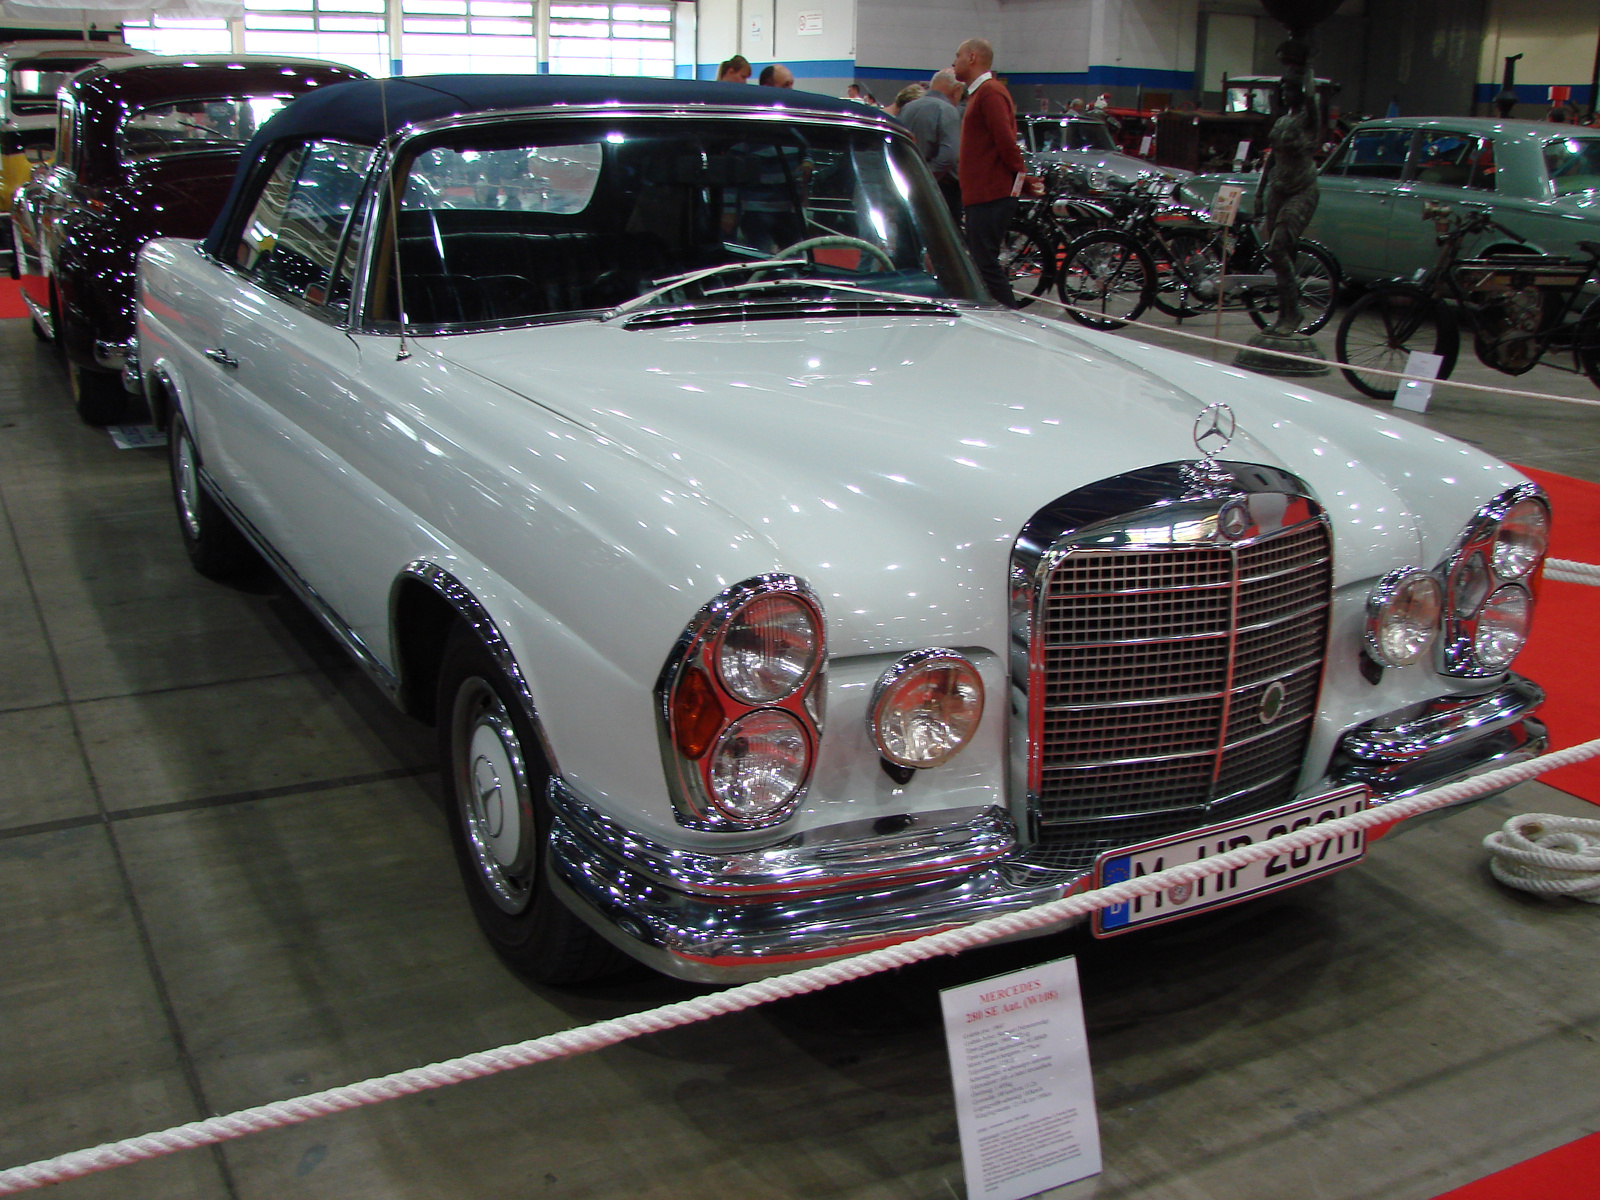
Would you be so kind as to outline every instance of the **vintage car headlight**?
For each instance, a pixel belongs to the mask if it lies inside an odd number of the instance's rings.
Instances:
[[[744,605],[730,622],[716,654],[719,673],[728,690],[751,704],[769,704],[795,692],[808,678],[816,661],[821,639],[815,609],[794,596],[782,593],[759,596]]]
[[[820,606],[810,588],[794,576],[775,574],[748,579],[725,590],[702,609],[684,631],[664,667],[656,689],[663,761],[677,819],[687,827],[709,830],[743,830],[767,827],[787,819],[799,804],[810,777],[822,731],[824,628]]]
[[[764,821],[783,810],[805,781],[810,765],[809,743],[800,721],[791,713],[781,709],[760,709],[747,714],[725,728],[711,761],[710,780],[712,801],[733,819],[744,821]]]
[[[1369,598],[1366,640],[1369,654],[1384,666],[1401,667],[1420,661],[1433,645],[1439,632],[1443,606],[1443,588],[1435,576],[1419,569],[1404,569],[1385,576]]]
[[[1445,615],[1440,670],[1449,676],[1470,677],[1493,676],[1505,671],[1526,642],[1531,625],[1533,602],[1531,585],[1549,548],[1549,508],[1543,493],[1531,482],[1508,490],[1478,510],[1459,538],[1456,546],[1441,569],[1446,581]]]
[[[1548,510],[1542,502],[1530,498],[1519,501],[1513,505],[1499,525],[1493,546],[1492,563],[1496,574],[1502,579],[1517,580],[1525,578],[1533,572],[1548,550],[1550,520]]]
[[[1473,641],[1474,651],[1481,665],[1494,670],[1502,670],[1509,666],[1526,642],[1532,618],[1532,597],[1523,587],[1513,584],[1498,588],[1488,599],[1477,618]]]
[[[969,742],[981,720],[984,704],[984,687],[977,669],[963,656],[951,650],[929,649],[906,655],[885,672],[876,685],[869,711],[869,722],[874,741],[883,758],[897,766],[916,769],[932,768],[949,760]]]

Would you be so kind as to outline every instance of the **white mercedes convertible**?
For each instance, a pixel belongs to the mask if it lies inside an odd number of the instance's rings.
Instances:
[[[1470,447],[1315,391],[992,306],[907,133],[872,109],[801,92],[644,80],[461,76],[338,84],[295,102],[260,131],[209,238],[152,242],[140,264],[137,364],[154,417],[169,430],[178,527],[198,570],[220,576],[263,554],[397,703],[436,727],[459,860],[481,927],[508,962],[548,983],[590,979],[629,957],[688,980],[747,979],[998,914],[1515,761],[1543,748],[1539,688],[1509,669],[1527,635],[1549,520],[1544,495],[1512,468]],[[1352,841],[1097,916],[1093,933],[1108,936],[1300,882],[1360,858]]]

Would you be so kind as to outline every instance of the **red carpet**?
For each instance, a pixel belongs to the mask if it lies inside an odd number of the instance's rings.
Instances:
[[[1593,1200],[1600,1192],[1600,1134],[1593,1134],[1439,1196],[1435,1200]]]
[[[1541,583],[1532,639],[1515,664],[1516,670],[1543,685],[1549,698],[1541,713],[1549,725],[1552,747],[1560,749],[1600,736],[1600,639],[1596,635],[1596,615],[1600,610],[1600,587],[1547,580]],[[1547,490],[1553,504],[1552,557],[1600,565],[1600,485],[1526,467],[1518,467]],[[1600,804],[1600,759],[1544,774],[1541,781],[1595,804]],[[1600,1195],[1600,1182],[1591,1194]]]
[[[0,276],[0,319],[28,317],[29,313],[21,296],[19,282],[4,276]]]

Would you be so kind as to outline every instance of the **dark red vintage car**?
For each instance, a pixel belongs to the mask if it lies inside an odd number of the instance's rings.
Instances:
[[[323,85],[364,77],[357,69],[318,60],[243,56],[135,57],[99,64],[77,73],[60,89],[57,158],[18,191],[12,210],[16,269],[39,337],[54,339],[66,362],[77,412],[89,424],[105,424],[121,418],[130,400],[123,380],[138,380],[132,356],[137,254],[146,241],[159,236],[201,237],[208,231],[231,186],[242,149],[269,116],[296,96]]]

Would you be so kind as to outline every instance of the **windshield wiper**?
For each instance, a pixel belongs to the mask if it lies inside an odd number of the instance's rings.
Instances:
[[[811,265],[806,258],[792,259],[773,259],[724,263],[713,267],[699,269],[668,278],[650,290],[613,308],[603,317],[603,321],[613,321],[652,306],[663,297],[692,284],[726,274],[784,267],[803,267]]]
[[[838,292],[896,303],[914,302],[954,311],[955,307],[945,300],[869,288],[843,281],[814,278],[753,281],[736,286],[705,292],[706,297],[743,294],[757,292],[812,288]]]

